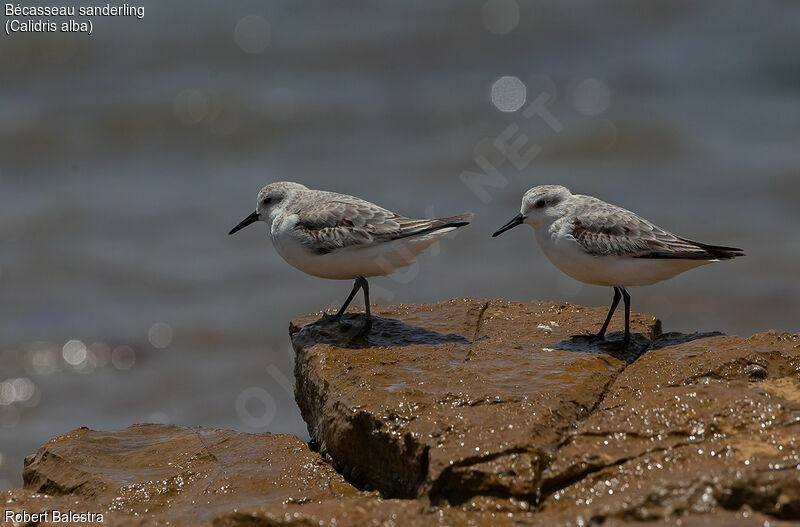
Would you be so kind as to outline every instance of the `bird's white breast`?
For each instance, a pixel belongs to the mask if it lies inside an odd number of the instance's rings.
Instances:
[[[447,228],[420,236],[403,238],[387,242],[379,242],[362,245],[355,245],[341,248],[325,253],[317,253],[304,244],[302,239],[295,229],[298,219],[296,215],[288,215],[274,219],[270,232],[271,239],[276,250],[285,261],[296,268],[310,275],[330,279],[353,279],[359,276],[368,277],[388,275],[403,267],[413,264],[417,255],[453,228]]]
[[[549,225],[536,229],[537,240],[546,257],[560,270],[574,279],[588,284],[607,286],[633,286],[650,285],[671,278],[680,273],[711,262],[711,260],[666,259],[637,258],[613,255],[599,256],[588,254],[569,233],[562,229],[554,228]]]

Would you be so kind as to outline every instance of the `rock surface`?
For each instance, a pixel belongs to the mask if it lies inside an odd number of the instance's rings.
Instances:
[[[556,453],[544,476],[548,496],[541,509],[572,509],[576,503],[589,503],[591,511],[586,514],[596,521],[610,516],[652,519],[687,512],[709,512],[719,508],[738,509],[744,507],[780,518],[800,520],[800,338],[796,335],[769,332],[748,338],[715,336],[649,351],[617,377],[598,409],[574,431]]]
[[[314,316],[295,322],[290,330],[296,354],[296,398],[313,437],[351,480],[378,490],[388,497],[415,498],[426,496],[433,502],[463,503],[477,496],[504,496],[535,503],[540,495],[541,472],[550,464],[550,455],[574,423],[589,416],[609,386],[636,353],[613,355],[570,337],[584,329],[592,329],[603,316],[602,309],[590,309],[558,303],[519,304],[495,300],[491,302],[464,298],[433,305],[397,306],[376,310],[377,319],[368,338],[352,342],[333,324],[308,324]],[[631,330],[654,338],[660,329],[657,320],[635,314]]]
[[[122,527],[146,525],[237,527],[241,526],[482,525],[625,525],[646,520],[650,526],[791,525],[800,519],[800,336],[770,332],[747,338],[707,334],[662,334],[658,320],[634,314],[635,346],[623,353],[571,335],[598,330],[606,311],[553,302],[523,304],[462,298],[431,305],[376,307],[374,329],[367,338],[358,335],[362,315],[347,313],[343,329],[312,314],[292,323],[290,330],[296,354],[296,397],[319,453],[294,436],[157,425],[135,425],[118,432],[99,432],[82,428],[53,439],[25,461],[24,488],[4,493],[4,510],[32,513],[55,510],[103,514],[103,525]]]
[[[537,519],[555,517],[577,522],[672,519],[680,515],[755,510],[774,518],[800,519],[800,343],[798,335],[765,333],[747,339],[716,334],[661,334],[658,320],[634,314],[637,349],[621,355],[570,335],[599,328],[606,310],[549,302],[523,304],[462,298],[436,304],[377,308],[373,332],[363,339],[309,315],[294,322],[290,329],[296,354],[296,399],[321,452],[355,485],[379,490],[385,497],[416,498],[432,504],[491,510],[496,507],[537,509]]]
[[[534,524],[535,514],[522,511],[512,516],[505,510],[470,512],[450,507],[432,507],[415,500],[383,500],[377,494],[361,492],[348,483],[302,441],[291,435],[247,434],[226,430],[155,425],[135,425],[119,432],[101,432],[81,428],[54,438],[27,459],[24,474],[25,488],[5,492],[2,525],[35,525],[27,520],[5,522],[5,511],[34,514],[47,512],[52,520],[53,511],[94,514],[94,520],[59,521],[59,525],[76,526],[91,523],[107,525],[122,527],[151,525],[232,527],[262,525],[319,525],[356,526],[397,522],[407,526],[446,525],[497,525]]]
[[[63,496],[79,500],[75,505],[92,508],[93,512],[105,512],[108,517],[131,516],[165,521],[199,523],[234,509],[275,504],[312,502],[356,496],[360,494],[302,441],[292,435],[247,434],[224,430],[156,425],[135,425],[119,432],[100,432],[82,428],[54,438],[26,460],[23,476],[26,490],[55,497]],[[30,501],[30,495],[20,495],[17,506]]]

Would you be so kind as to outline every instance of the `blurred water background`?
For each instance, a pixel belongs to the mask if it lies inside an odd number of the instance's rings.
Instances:
[[[746,248],[747,258],[699,268],[664,284],[633,290],[633,309],[661,317],[665,331],[717,330],[744,335],[769,329],[797,331],[800,302],[800,207],[800,4],[793,2],[518,2],[511,0],[376,3],[371,2],[144,1],[145,18],[96,18],[92,35],[59,33],[0,36],[0,489],[20,486],[23,458],[53,436],[80,426],[111,430],[146,421],[308,435],[291,394],[292,360],[287,333],[290,318],[342,303],[352,284],[311,278],[285,264],[270,246],[263,223],[228,238],[227,231],[253,209],[258,188],[275,180],[295,180],[311,187],[356,194],[411,217],[475,211],[475,222],[419,260],[419,265],[394,277],[371,280],[375,302],[432,302],[456,296],[550,299],[607,306],[611,289],[583,286],[560,274],[538,250],[531,229],[519,228],[494,241],[488,235],[517,212],[524,189],[551,182],[622,205],[687,238]],[[466,184],[461,175],[488,165],[498,169],[503,185]],[[506,161],[497,146],[516,141],[527,158]],[[523,115],[534,101],[546,101],[547,114]]]

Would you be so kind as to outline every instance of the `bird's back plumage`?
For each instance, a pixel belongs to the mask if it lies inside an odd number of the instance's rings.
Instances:
[[[572,236],[585,252],[594,256],[623,256],[636,258],[710,260],[719,259],[726,259],[744,255],[741,249],[704,244],[680,237],[659,227],[628,210],[589,196],[574,196],[573,204],[578,204],[571,213],[557,220],[568,234]]]
[[[353,196],[323,191],[313,191],[313,199],[302,199],[312,197],[300,195],[296,209],[289,208],[289,212],[297,213],[299,219],[295,227],[296,234],[311,251],[318,254],[325,254],[339,249],[359,247],[365,247],[375,243],[382,243],[406,237],[420,236],[450,227],[458,227],[467,225],[472,214],[464,214],[448,218],[422,219],[409,218],[395,213],[365,200]]]

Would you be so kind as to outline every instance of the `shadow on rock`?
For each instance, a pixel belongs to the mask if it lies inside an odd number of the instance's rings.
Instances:
[[[700,339],[720,336],[724,333],[716,332],[696,333],[686,334],[675,332],[663,334],[651,340],[639,333],[631,333],[631,343],[625,348],[619,348],[623,338],[623,332],[617,332],[609,335],[605,341],[594,341],[588,336],[573,336],[554,345],[551,349],[564,350],[585,353],[606,354],[631,364],[644,353],[649,350],[660,349],[669,346],[681,344]]]
[[[297,342],[301,340],[311,345],[322,343],[343,348],[358,349],[381,346],[437,345],[451,342],[465,344],[471,344],[470,340],[461,335],[451,333],[445,334],[421,327],[408,325],[398,319],[372,316],[372,329],[367,333],[363,332],[364,316],[360,314],[346,314],[338,321],[333,321],[323,318],[305,326],[292,337]]]
[[[602,341],[594,341],[589,336],[577,335],[567,339],[563,340],[552,346],[552,349],[578,352],[583,353],[605,354],[626,362],[630,364],[636,360],[643,352],[649,348],[651,341],[645,337],[640,333],[632,333],[630,344],[625,348],[620,347],[624,334],[621,332],[616,332],[608,335],[606,339]]]
[[[722,336],[726,334],[716,331],[712,332],[698,332],[687,334],[676,332],[665,333],[653,340],[648,348],[650,350],[656,350],[670,346],[682,344],[696,340],[707,338]]]

